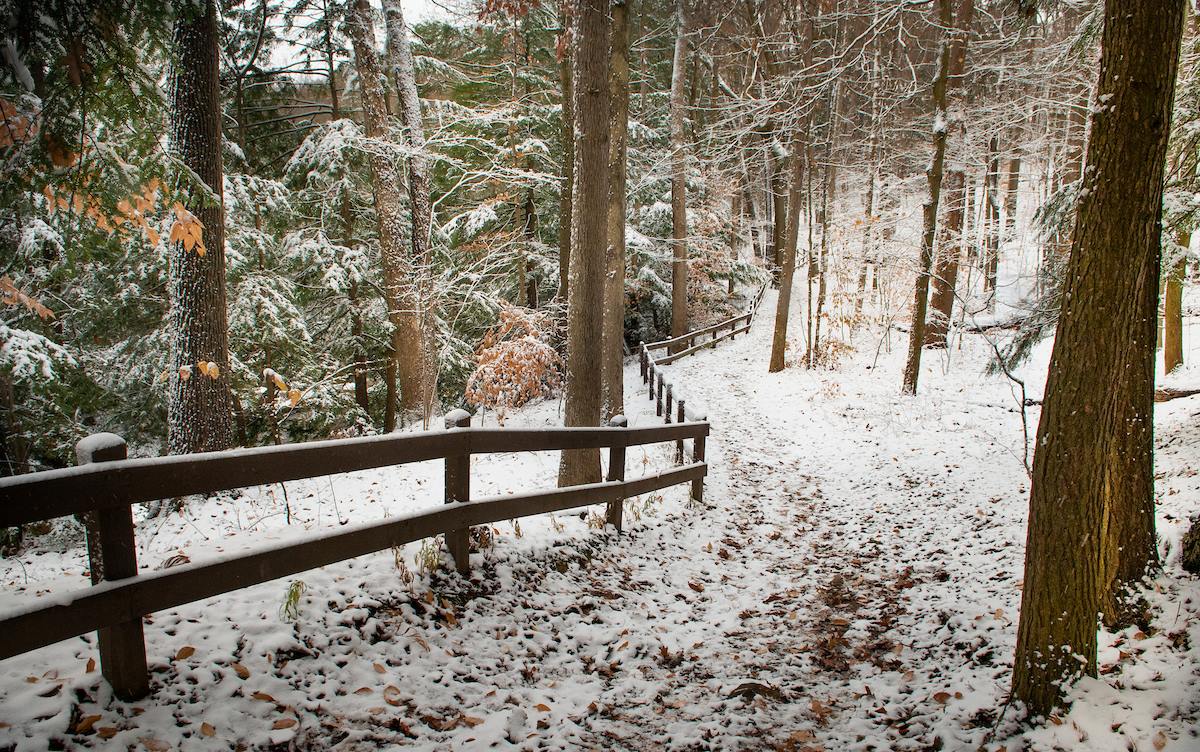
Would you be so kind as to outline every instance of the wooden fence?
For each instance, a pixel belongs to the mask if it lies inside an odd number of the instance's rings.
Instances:
[[[765,284],[758,289],[745,313],[679,336],[650,343],[643,343],[640,348],[640,371],[643,383],[647,385],[649,400],[656,402],[656,414],[664,419],[666,423],[671,423],[674,408],[677,422],[682,423],[686,417],[685,399],[675,391],[674,385],[667,382],[660,368],[684,357],[714,346],[725,339],[733,340],[736,336],[749,330],[767,288]],[[666,355],[655,358],[652,353],[658,350],[667,350]],[[683,449],[681,441],[677,449],[677,458],[682,458]],[[706,416],[698,414],[694,416],[697,420],[706,420]],[[703,339],[708,334],[708,340]]]
[[[706,473],[705,443],[711,429],[703,414],[686,421],[685,401],[666,383],[659,367],[749,330],[765,291],[765,285],[757,291],[748,312],[674,338],[641,345],[641,375],[666,425],[630,428],[622,415],[601,428],[472,429],[469,414],[459,409],[446,416],[446,430],[129,460],[125,441],[113,434],[96,434],[78,442],[76,467],[0,479],[0,527],[12,527],[74,514],[84,520],[93,586],[0,616],[0,660],[97,630],[102,671],[117,696],[130,701],[149,692],[142,616],[441,534],[459,572],[468,572],[470,527],[593,504],[606,504],[606,522],[621,531],[624,499],[690,482],[692,498],[701,501]],[[138,573],[132,504],[438,459],[445,460],[445,505],[377,522],[357,525],[230,557]],[[470,492],[470,458],[474,454],[607,448],[610,464],[605,482],[472,500]],[[677,466],[660,474],[625,479],[626,447],[675,441]],[[692,440],[692,462],[685,464],[685,440]],[[662,348],[669,353],[655,360],[651,353]]]
[[[69,515],[84,517],[93,587],[43,598],[43,602],[0,616],[0,660],[96,630],[103,673],[119,698],[136,700],[149,692],[142,616],[443,533],[458,571],[468,571],[469,527],[593,504],[607,503],[606,521],[621,530],[623,499],[690,482],[694,494],[701,495],[707,468],[703,452],[710,425],[702,421],[631,428],[620,415],[601,428],[487,429],[470,427],[470,415],[460,409],[446,416],[446,430],[142,459],[126,459],[126,442],[111,433],[90,436],[78,443],[76,467],[0,479],[0,527],[11,527]],[[319,534],[301,541],[153,572],[138,572],[131,505],[137,503],[437,459],[445,459],[445,506]],[[542,451],[607,448],[610,465],[605,482],[474,500],[470,493],[470,457],[475,454]],[[678,466],[656,475],[625,479],[626,447],[673,441],[680,447],[689,439],[694,443],[691,462],[685,465],[680,451]]]

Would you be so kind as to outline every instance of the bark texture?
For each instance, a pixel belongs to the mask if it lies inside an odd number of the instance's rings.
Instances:
[[[410,416],[419,413],[428,402],[425,393],[425,367],[422,356],[421,318],[417,287],[414,283],[414,266],[403,247],[404,225],[402,178],[395,161],[389,153],[387,113],[383,71],[376,50],[371,8],[368,0],[354,0],[347,11],[346,28],[354,50],[355,64],[359,74],[365,137],[375,142],[369,154],[384,281],[384,295],[392,328],[390,368],[399,382],[399,413]],[[394,419],[385,421],[385,431],[395,430]],[[394,399],[394,390],[389,390],[389,403]],[[393,414],[390,404],[384,415]]]
[[[430,243],[432,228],[429,161],[425,152],[425,140],[420,101],[407,27],[400,0],[384,0],[388,54],[398,97],[408,153],[408,190],[411,221],[411,249],[410,264],[414,272],[415,289],[413,297],[418,323],[416,347],[418,352],[420,372],[420,395],[422,416],[427,423],[432,412],[437,380],[436,361],[432,345],[432,286],[430,278]]]
[[[803,197],[804,177],[804,144],[799,141],[793,147],[791,157],[792,170],[788,195],[787,222],[783,238],[782,261],[779,279],[779,292],[769,368],[769,372],[778,372],[784,369],[786,360],[787,332],[791,297],[798,247],[798,236]]]
[[[967,182],[964,167],[960,163],[948,172],[946,189],[950,198],[936,256],[937,262],[931,282],[933,289],[930,314],[925,325],[924,345],[928,347],[945,347],[953,313],[962,248],[965,198],[963,194]],[[973,0],[959,0],[953,15],[955,27],[950,44],[950,56],[947,85],[948,92],[959,85],[964,74],[969,32],[973,17]],[[965,143],[965,123],[953,123],[958,135],[955,141],[955,149],[961,149]]]
[[[569,32],[564,32],[566,43],[563,47],[559,63],[562,92],[561,111],[561,137],[563,145],[562,180],[560,190],[559,229],[558,233],[559,249],[559,285],[557,296],[563,304],[569,300],[569,287],[572,225],[572,199],[574,187],[574,140],[575,136],[572,49]],[[569,26],[572,0],[564,0],[560,6],[560,15],[565,26]]]
[[[625,284],[626,163],[629,102],[629,46],[628,5],[626,0],[614,0],[611,12],[611,25],[609,87],[610,104],[609,185],[607,209],[607,249],[605,286],[602,378],[603,382],[602,416],[605,421],[624,412],[623,387]]]
[[[927,172],[928,194],[923,210],[923,223],[922,242],[918,259],[918,273],[914,288],[913,313],[902,390],[904,394],[915,394],[919,377],[928,302],[930,278],[937,227],[937,221],[944,167],[948,125],[947,120],[947,89],[951,66],[953,42],[944,38],[939,54],[939,62],[933,88],[933,99],[935,114],[933,133],[934,152]],[[939,0],[939,16],[944,29],[952,30],[953,18],[952,0]]]
[[[673,254],[672,277],[672,310],[671,333],[674,338],[688,332],[687,309],[687,268],[688,258],[686,202],[686,154],[685,109],[687,70],[687,46],[684,1],[679,0],[677,7],[677,34],[675,43],[669,104],[671,155],[671,191]]]
[[[1153,554],[1152,395],[1163,171],[1184,5],[1181,1],[1150,4],[1134,0],[1110,0],[1105,8],[1098,94],[1107,106],[1094,114],[1084,174],[1087,183],[1079,201],[1064,285],[1063,300],[1036,441],[1021,610],[1014,670],[1013,694],[1032,715],[1045,715],[1062,703],[1065,691],[1081,674],[1096,674],[1097,612],[1113,583],[1144,571]]]
[[[1163,343],[1164,373],[1169,373],[1183,364],[1182,319],[1182,294],[1186,268],[1186,259],[1181,258],[1175,264],[1166,280],[1166,288],[1164,296]],[[1185,248],[1190,244],[1190,233],[1183,233],[1178,239],[1178,243]]]
[[[601,350],[595,345],[602,340],[604,275],[607,243],[607,217],[603,210],[608,198],[609,119],[608,61],[609,51],[609,5],[607,0],[580,0],[575,7],[573,23],[575,128],[574,206],[594,209],[575,213],[572,219],[572,232],[568,312],[567,375],[564,422],[566,426],[599,426],[601,414]],[[566,486],[601,481],[599,450],[564,450],[560,461],[559,486]]]
[[[181,5],[174,29],[175,62],[171,83],[172,114],[171,147],[183,165],[193,171],[215,197],[207,196],[198,186],[191,190],[186,205],[203,225],[204,256],[180,243],[170,244],[169,273],[172,369],[168,402],[168,447],[173,454],[229,449],[234,439],[230,397],[224,237],[222,140],[216,8],[213,0],[197,5]],[[211,370],[197,365],[215,362],[219,375],[213,378]]]

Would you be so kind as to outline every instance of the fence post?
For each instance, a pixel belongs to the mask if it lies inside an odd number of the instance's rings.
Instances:
[[[648,354],[644,342],[639,342],[640,354],[640,369],[643,382],[645,383],[647,379],[648,363]]]
[[[664,422],[668,424],[672,422],[672,416],[673,394],[672,385],[668,384],[666,390],[664,420]]]
[[[465,452],[458,455],[446,456],[445,461],[445,503],[466,502],[470,501],[470,452]],[[459,528],[446,531],[445,538],[448,551],[454,560],[456,569],[460,574],[465,575],[469,572],[469,550],[470,528]],[[452,411],[445,416],[445,426],[447,430],[470,427],[471,415],[464,410],[458,409]]]
[[[664,386],[662,373],[660,373],[658,377],[656,410],[656,415],[660,418],[663,414],[663,408]]]
[[[623,431],[619,437],[614,437],[614,444],[609,447],[609,464],[606,481],[625,481],[625,468],[626,448],[624,443],[626,438]],[[608,503],[606,513],[606,523],[614,526],[617,531],[621,533],[623,526],[623,497]],[[628,424],[626,417],[622,415],[616,415],[608,421],[610,426],[621,428],[626,428]]]
[[[694,463],[705,462],[705,437],[702,435],[696,437],[693,441],[693,449],[692,458]],[[691,498],[698,502],[703,501],[704,483],[704,479],[700,478],[692,481]],[[707,414],[701,413],[694,416],[696,421],[701,422],[707,422]]]
[[[684,441],[681,439],[676,442],[676,463],[682,465],[684,460]],[[686,421],[685,400],[681,399],[678,402],[678,415],[677,422],[682,423]]]
[[[136,551],[132,513],[129,504],[90,512],[83,514],[92,584],[137,576]],[[133,620],[98,630],[98,643],[102,673],[118,698],[128,701],[144,698],[149,692],[147,663],[142,621],[140,616]],[[111,433],[98,433],[84,438],[76,444],[76,459],[78,465],[127,459],[127,444],[121,437]]]
[[[647,381],[648,385],[648,398],[651,402],[654,400],[655,388],[655,372],[654,368],[648,365],[648,377]]]

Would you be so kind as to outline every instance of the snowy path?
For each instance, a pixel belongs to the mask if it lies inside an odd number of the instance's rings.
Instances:
[[[971,341],[948,356],[966,361],[949,370],[930,355],[919,398],[897,396],[901,341],[871,369],[876,341],[858,343],[860,352],[838,370],[765,373],[775,296],[769,294],[751,334],[670,367],[690,406],[705,409],[713,425],[705,505],[680,505],[677,494],[631,502],[629,531],[619,538],[575,524],[541,547],[506,535],[474,564],[471,582],[440,574],[404,587],[386,553],[330,568],[310,583],[299,620],[284,622],[270,604],[258,612],[188,609],[157,616],[148,631],[155,693],[136,709],[114,701],[82,664],[87,645],[58,648],[8,670],[0,695],[0,748],[42,749],[54,737],[68,746],[104,745],[94,729],[104,729],[113,743],[154,748],[369,749],[394,745],[419,749],[598,749],[969,750],[978,748],[996,722],[1007,690],[1019,594],[1027,490],[1019,410],[1005,381],[979,375],[983,347]],[[1108,635],[1100,658],[1109,675],[1085,684],[1073,712],[1063,722],[988,745],[1040,749],[1196,749],[1200,587],[1183,577],[1160,579],[1163,627],[1156,635]],[[1186,471],[1200,434],[1182,407],[1167,417],[1163,514],[1171,536],[1198,505],[1200,480]],[[647,423],[652,409],[630,369],[627,408],[633,423]],[[1010,714],[1000,726],[1000,738],[1020,732]],[[10,677],[20,669],[36,680],[23,688]],[[79,735],[68,731],[94,714],[101,716]],[[1116,681],[1136,687],[1136,696],[1114,691]],[[196,652],[161,661],[186,644]],[[642,458],[630,454],[631,477]],[[646,455],[651,470],[663,458]]]

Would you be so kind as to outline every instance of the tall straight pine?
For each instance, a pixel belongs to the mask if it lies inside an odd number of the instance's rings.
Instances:
[[[169,244],[171,368],[168,402],[168,447],[175,454],[228,449],[234,441],[229,385],[228,329],[224,243],[223,177],[221,116],[216,9],[213,0],[198,3],[179,2],[173,38],[175,56],[171,76],[171,148],[182,164],[204,183],[187,187],[186,207],[202,224],[203,256],[196,245],[189,249],[181,242]]]
[[[573,21],[574,106],[575,124],[574,185],[568,308],[567,377],[564,418],[566,426],[599,426],[601,415],[601,346],[603,331],[603,297],[607,242],[608,163],[609,157],[609,3],[605,0],[581,0],[575,5]],[[598,449],[562,451],[558,485],[565,486],[601,481]]]
[[[1014,669],[1013,694],[1032,715],[1045,715],[1062,703],[1067,689],[1079,676],[1096,674],[1098,613],[1116,581],[1143,573],[1153,557],[1153,378],[1159,270],[1162,184],[1184,10],[1183,0],[1148,3],[1141,0],[1108,0],[1105,7],[1100,74],[1096,100],[1106,105],[1093,111],[1091,135],[1065,279],[1059,320],[1036,441],[1021,610]]]

